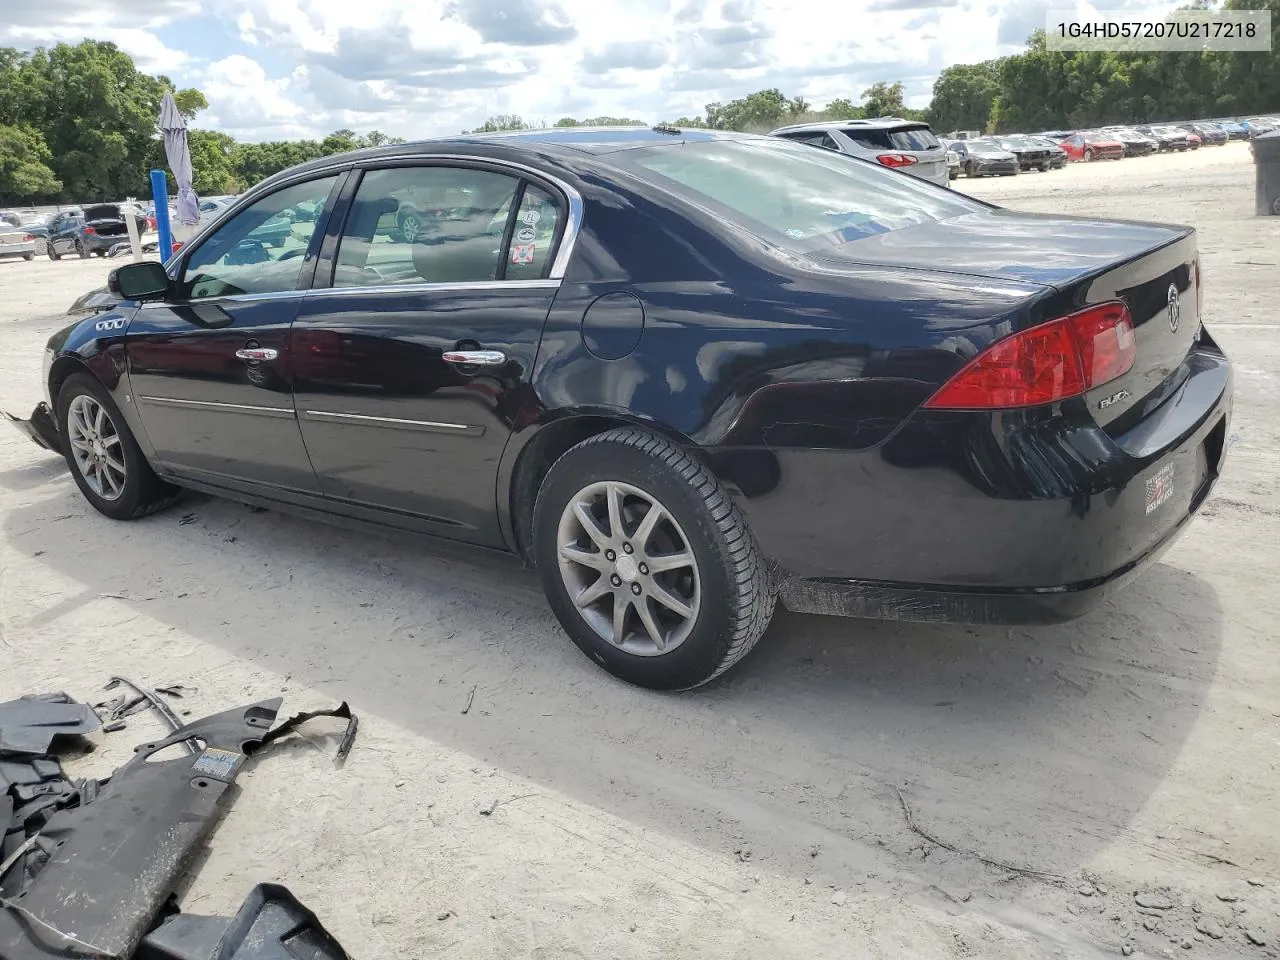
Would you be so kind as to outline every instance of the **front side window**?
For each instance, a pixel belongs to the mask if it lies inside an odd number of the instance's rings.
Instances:
[[[504,243],[512,206],[521,182],[516,178],[487,170],[441,166],[394,167],[364,173],[340,241],[333,283],[334,287],[432,283],[465,283],[491,281],[501,277]],[[537,245],[543,223],[542,215],[530,206],[527,212],[533,222],[521,224],[512,238],[512,257],[519,245],[521,262],[517,266],[540,268]],[[531,240],[518,239],[521,229],[529,229]]]
[[[920,224],[950,219],[986,208],[974,201],[843,154],[809,149],[774,138],[743,140],[716,140],[646,148],[627,152],[616,161],[667,190],[779,245],[806,252]]]
[[[256,201],[222,224],[186,259],[179,297],[189,299],[291,291],[297,289],[305,257],[321,217],[300,215],[313,204],[322,211],[337,179],[336,175],[288,186]]]

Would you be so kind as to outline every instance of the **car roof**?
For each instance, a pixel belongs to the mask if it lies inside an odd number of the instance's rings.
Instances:
[[[874,119],[854,119],[817,121],[783,126],[775,129],[772,133],[791,132],[809,130],[822,131],[847,128],[876,129],[893,129],[905,126],[928,127],[927,122],[910,120],[897,117],[882,117]]]

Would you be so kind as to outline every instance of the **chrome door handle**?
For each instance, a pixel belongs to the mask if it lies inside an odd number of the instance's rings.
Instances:
[[[236,351],[236,357],[244,360],[255,361],[271,361],[277,359],[278,355],[278,351],[271,348],[243,348]]]
[[[504,352],[492,350],[466,350],[462,351],[447,351],[443,353],[443,361],[450,363],[495,366],[504,364],[508,360]]]

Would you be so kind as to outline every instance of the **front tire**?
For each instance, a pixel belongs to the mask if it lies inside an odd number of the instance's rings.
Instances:
[[[60,390],[57,401],[58,426],[64,454],[74,481],[90,504],[101,513],[114,519],[125,520],[142,517],[167,505],[176,497],[177,489],[159,479],[152,470],[119,410],[104,387],[91,375],[79,373],[69,377]]]
[[[23,255],[23,260],[27,262],[33,261],[35,257],[35,253],[27,253]]]
[[[1084,158],[1085,162],[1090,162],[1094,159],[1094,155],[1092,149],[1086,149],[1084,153]]]
[[[60,254],[56,253],[52,244],[47,244],[47,255],[51,261],[58,261],[62,258]]]
[[[533,554],[551,607],[575,645],[611,673],[628,682],[653,689],[674,690],[696,687],[723,673],[749,652],[768,628],[777,593],[747,522],[720,483],[685,450],[658,435],[632,428],[619,428],[585,440],[561,456],[548,472],[536,499],[533,529]]]

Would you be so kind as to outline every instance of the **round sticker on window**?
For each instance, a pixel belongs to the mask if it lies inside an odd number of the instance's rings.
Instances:
[[[530,226],[536,225],[539,221],[541,215],[535,210],[529,210],[524,213],[521,220],[526,224]]]
[[[528,243],[533,242],[536,238],[536,230],[532,227],[524,227],[517,232],[517,239],[521,242]]]

